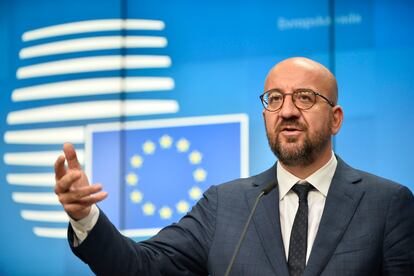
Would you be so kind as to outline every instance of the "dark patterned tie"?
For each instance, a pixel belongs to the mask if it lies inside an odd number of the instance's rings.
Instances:
[[[298,195],[299,201],[299,205],[294,221],[291,233],[290,240],[289,249],[288,264],[289,272],[291,276],[298,276],[302,275],[306,265],[307,240],[308,224],[308,204],[307,200],[308,192],[313,188],[308,182],[303,184],[295,184],[291,189]]]

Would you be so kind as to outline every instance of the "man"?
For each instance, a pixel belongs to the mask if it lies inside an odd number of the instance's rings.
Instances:
[[[232,269],[232,275],[413,275],[414,269],[414,201],[412,193],[405,187],[370,174],[353,169],[333,154],[331,136],[339,132],[343,118],[343,111],[337,103],[337,85],[334,76],[321,64],[305,58],[291,58],[281,62],[271,69],[265,81],[265,88],[261,98],[264,106],[263,115],[270,147],[279,160],[272,168],[258,175],[209,188],[194,208],[177,223],[163,229],[159,234],[147,241],[136,243],[120,234],[95,204],[107,196],[100,184],[90,185],[78,162],[72,145],[64,144],[65,157],[59,157],[55,164],[56,180],[56,194],[71,219],[68,235],[72,251],[90,266],[95,273],[110,275],[224,275],[247,218],[257,197],[266,186],[273,182],[277,184],[275,188],[261,199]],[[64,166],[65,158],[68,163],[68,170]],[[168,173],[168,168],[162,168],[163,173]]]

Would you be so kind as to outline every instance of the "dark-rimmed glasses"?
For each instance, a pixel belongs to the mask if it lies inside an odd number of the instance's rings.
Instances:
[[[310,109],[316,102],[316,96],[320,96],[322,98],[332,107],[336,105],[330,100],[321,94],[310,89],[298,89],[291,93],[283,93],[277,89],[272,89],[263,93],[260,97],[262,103],[265,109],[269,111],[273,112],[277,111],[282,108],[284,102],[285,96],[290,95],[292,96],[292,100],[294,104],[298,109],[305,110]]]

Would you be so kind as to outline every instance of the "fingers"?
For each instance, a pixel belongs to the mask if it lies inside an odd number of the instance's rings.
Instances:
[[[107,193],[102,191],[95,194],[92,194],[81,199],[76,202],[67,203],[63,204],[64,209],[69,216],[75,220],[79,220],[85,218],[90,212],[91,206],[96,203],[106,198],[107,197]]]
[[[81,178],[82,174],[80,171],[69,171],[60,178],[60,179],[56,176],[57,179],[55,187],[55,193],[59,195],[59,194],[67,192],[71,187],[73,183],[74,183]]]
[[[89,186],[84,187],[70,188],[67,192],[58,194],[59,200],[64,206],[66,211],[66,205],[79,205],[80,208],[84,208],[100,201],[107,197],[107,192],[103,192],[100,183],[95,185]]]
[[[65,158],[66,157],[62,156],[63,155],[59,156],[55,163],[54,168],[55,173],[55,177],[56,181],[62,178],[66,173],[65,164],[64,166]]]
[[[72,144],[70,143],[65,143],[63,146],[63,150],[67,161],[68,163],[68,168],[71,169],[81,169],[81,166],[77,158],[76,152]]]
[[[101,201],[105,199],[107,197],[108,193],[104,191],[100,191],[100,192],[92,194],[88,196],[86,196],[80,200],[80,203],[85,205],[89,206],[96,203]]]

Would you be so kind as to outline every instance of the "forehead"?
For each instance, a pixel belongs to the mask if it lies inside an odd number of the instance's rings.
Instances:
[[[295,90],[301,88],[308,88],[313,90],[322,91],[326,91],[329,85],[325,73],[317,67],[308,65],[298,64],[282,64],[274,67],[269,73],[266,79],[265,84],[265,91],[272,89],[278,89],[282,91],[287,92]]]

